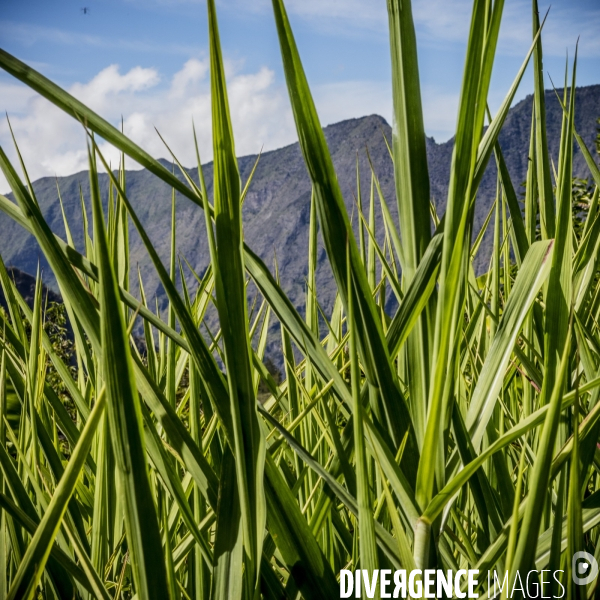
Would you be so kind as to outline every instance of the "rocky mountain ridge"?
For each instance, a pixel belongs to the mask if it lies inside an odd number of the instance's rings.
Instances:
[[[303,312],[307,258],[311,187],[298,144],[262,153],[243,208],[245,241],[270,266],[277,257],[281,284],[293,303]],[[391,141],[391,128],[381,116],[373,115],[329,125],[324,130],[348,210],[356,226],[356,159],[358,154],[362,184],[362,204],[367,207],[369,200],[370,174],[367,157],[368,151],[394,219],[397,215],[392,164],[384,137]],[[146,170],[127,171],[127,193],[163,260],[168,261],[170,244],[171,189]],[[57,192],[58,183],[76,246],[83,248],[83,223],[80,201],[80,189],[85,199],[89,198],[88,173],[82,172],[66,177],[38,179],[33,184],[41,209],[53,230],[63,237],[65,233]],[[532,98],[528,96],[511,108],[500,137],[500,142],[513,183],[518,193],[527,170]],[[179,197],[177,201],[177,245],[179,254],[188,260],[197,272],[202,273],[209,261],[204,219],[201,210],[186,199]],[[31,273],[35,272],[39,260],[46,275],[45,280],[51,287],[55,284],[34,240],[5,215],[0,214],[0,251],[5,263]],[[427,151],[432,197],[440,216],[445,209],[453,145],[453,139],[438,144],[433,138],[427,138]],[[596,121],[600,114],[600,85],[577,88],[576,113],[576,129],[592,149],[596,137]],[[157,297],[161,306],[165,305],[164,293],[136,233],[132,229],[131,240],[132,284],[134,288],[139,266],[148,298]],[[330,312],[335,296],[335,286],[323,246],[318,251],[317,287],[319,300],[325,313]],[[496,169],[491,163],[481,183],[475,213],[476,228],[480,228],[493,202],[496,191]],[[546,93],[549,149],[553,160],[557,160],[562,112],[553,90]],[[243,182],[247,181],[257,156],[239,157],[240,174]],[[587,167],[577,147],[574,158],[575,175],[588,178]],[[488,266],[486,257],[491,241],[489,237],[484,240],[477,267],[480,272]],[[212,162],[203,166],[209,194],[212,194]],[[101,193],[106,200],[108,191],[108,175],[100,175]],[[382,216],[377,204],[376,225],[378,232],[383,232]],[[197,181],[197,169],[191,168],[188,173]],[[271,344],[279,344],[279,336],[272,335]]]

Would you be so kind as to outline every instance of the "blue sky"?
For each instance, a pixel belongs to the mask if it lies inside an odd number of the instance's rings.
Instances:
[[[194,117],[204,158],[210,159],[210,102],[208,84],[206,7],[204,0],[3,0],[0,16],[0,45],[66,88],[116,124],[123,116],[126,132],[156,156],[167,156],[153,126],[160,129],[184,164],[192,164],[191,121]],[[391,119],[390,68],[385,0],[288,0],[286,4],[323,125],[376,112]],[[295,140],[269,0],[219,0],[218,5],[222,42],[227,65],[233,119],[238,155],[279,147]],[[417,32],[426,131],[442,142],[453,135],[472,0],[412,0]],[[0,110],[7,111],[33,177],[71,173],[85,168],[85,141],[79,126],[5,74],[0,74]],[[578,85],[600,83],[600,2],[596,0],[558,0],[553,3],[544,33],[545,68],[558,86],[563,80],[566,53],[572,56],[579,35]],[[531,36],[530,1],[506,0],[503,25],[490,97],[492,109],[499,105],[529,47]],[[519,100],[533,89],[529,72],[516,96]],[[8,130],[4,122],[0,126],[0,144],[8,146]],[[544,13],[550,3],[542,0],[539,7]]]

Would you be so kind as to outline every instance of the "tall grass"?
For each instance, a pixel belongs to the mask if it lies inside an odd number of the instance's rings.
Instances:
[[[105,120],[18,59],[0,50],[0,66],[82,123],[87,132],[93,233],[82,249],[75,248],[65,219],[66,241],[52,232],[44,219],[19,154],[21,176],[0,148],[0,164],[15,201],[0,195],[0,208],[35,237],[58,282],[75,340],[76,379],[45,333],[40,274],[33,310],[24,303],[0,259],[0,281],[9,305],[0,322],[0,597],[64,599],[320,599],[338,597],[340,569],[479,569],[479,593],[487,593],[487,572],[563,569],[561,582],[571,597],[593,597],[595,585],[576,589],[570,575],[572,552],[586,550],[599,556],[600,486],[597,441],[600,432],[599,229],[600,170],[574,126],[576,58],[562,104],[564,111],[558,160],[552,165],[546,137],[540,21],[534,0],[532,46],[494,118],[486,109],[504,1],[474,0],[445,215],[432,215],[420,93],[416,39],[409,0],[388,0],[395,128],[392,141],[399,223],[393,221],[373,170],[369,215],[359,214],[359,240],[355,238],[282,0],[272,0],[284,71],[303,156],[313,186],[305,318],[301,316],[243,234],[241,207],[249,182],[241,183],[236,158],[214,0],[208,0],[214,156],[214,195],[208,198],[198,157],[198,180],[181,180]],[[135,160],[205,213],[211,265],[201,278],[176,261],[176,222],[172,223],[171,265],[164,266],[127,196],[125,156]],[[522,212],[497,139],[528,63],[533,65],[535,89],[524,212]],[[498,166],[498,192],[493,211],[494,243],[489,271],[478,277],[472,265],[484,232],[474,234],[474,210],[478,186],[490,161]],[[129,227],[139,234],[169,300],[166,320],[148,304],[139,278],[139,299],[130,294]],[[596,187],[584,221],[574,228],[572,170],[574,143],[584,155]],[[333,313],[320,317],[315,276],[319,229],[338,289]],[[285,380],[277,383],[263,363],[270,319],[280,322]],[[111,171],[95,142],[99,136],[123,152],[119,172]],[[97,185],[99,163],[110,173],[108,210]],[[141,355],[130,333],[137,318],[143,322],[147,352]],[[74,408],[71,415],[48,380],[49,364]],[[246,287],[251,279],[260,293],[260,309],[250,312]],[[218,312],[218,328],[202,335],[210,303]],[[384,242],[373,228],[377,200],[385,218]],[[400,301],[395,315],[384,311],[390,293]],[[8,420],[8,403],[18,403],[18,419]],[[260,383],[270,391],[263,403],[256,402]],[[560,595],[557,583],[544,594]]]

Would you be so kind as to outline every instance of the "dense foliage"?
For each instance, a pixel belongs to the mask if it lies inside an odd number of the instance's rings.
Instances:
[[[393,221],[374,172],[370,183],[357,180],[359,235],[355,239],[282,0],[272,0],[284,69],[304,160],[313,184],[305,318],[299,315],[271,272],[244,241],[241,206],[251,181],[239,180],[214,0],[208,0],[214,157],[214,193],[208,198],[198,159],[199,180],[181,180],[90,109],[16,58],[0,50],[0,66],[80,121],[89,134],[90,197],[83,200],[86,247],[75,249],[67,220],[65,240],[52,232],[44,219],[24,168],[21,176],[0,148],[0,164],[16,202],[0,195],[0,209],[34,235],[57,279],[74,342],[75,378],[69,348],[57,348],[45,326],[40,277],[32,310],[20,297],[0,260],[0,280],[9,309],[0,316],[0,598],[279,599],[338,597],[340,569],[479,569],[479,594],[487,594],[488,570],[514,573],[559,568],[569,597],[593,597],[596,583],[578,589],[571,579],[571,556],[579,549],[599,555],[600,487],[597,443],[600,431],[599,206],[600,169],[575,128],[575,61],[570,88],[565,90],[560,155],[551,162],[546,135],[540,23],[533,0],[533,43],[498,113],[486,123],[486,103],[503,9],[503,0],[474,0],[445,215],[437,215],[431,205],[413,20],[409,1],[388,0],[395,126],[390,148],[394,163],[399,223]],[[171,226],[171,264],[164,266],[128,198],[124,173],[126,154],[174,189],[204,212],[211,262],[201,277],[178,257],[175,218]],[[534,65],[534,112],[523,213],[496,140],[529,62]],[[129,227],[139,234],[169,299],[168,315],[153,311],[139,279],[140,298],[130,294]],[[473,231],[477,187],[490,160],[498,166],[498,198],[482,233]],[[322,313],[315,278],[319,229],[339,292],[331,315]],[[281,323],[284,378],[275,377],[264,356],[270,319]],[[493,226],[494,246],[489,271],[477,278],[473,266],[484,230]],[[111,172],[95,141],[99,136],[123,152],[119,173]],[[593,184],[572,183],[574,144],[585,156]],[[107,204],[98,191],[98,165],[109,171],[111,182]],[[142,355],[130,331],[137,318],[144,322],[146,353]],[[212,303],[218,312],[219,329],[206,327],[205,314]],[[248,307],[248,280],[259,290],[258,304]],[[383,211],[385,232],[374,232],[374,211]],[[394,294],[399,309],[386,315],[386,298]],[[18,406],[17,419],[7,419],[9,403]]]

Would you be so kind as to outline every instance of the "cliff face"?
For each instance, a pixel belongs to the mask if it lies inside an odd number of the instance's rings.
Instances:
[[[276,255],[282,287],[296,306],[301,308],[304,302],[311,187],[297,143],[261,156],[243,208],[245,240],[271,266]],[[397,218],[392,164],[384,139],[391,140],[391,128],[382,117],[371,115],[334,124],[324,130],[349,213],[356,212],[356,158],[358,152],[362,186],[362,206],[369,206],[370,172],[366,155],[368,150],[393,216]],[[129,197],[163,259],[168,260],[170,239],[170,189],[146,170],[127,172],[127,189]],[[501,145],[517,194],[527,171],[532,97],[527,97],[512,108],[500,137]],[[209,261],[203,214],[200,209],[184,198],[179,198],[177,205],[177,245],[180,252],[200,274]],[[32,238],[6,216],[0,214],[0,251],[5,263],[34,273],[39,259],[43,266],[43,258]],[[453,140],[439,144],[429,137],[427,147],[432,197],[440,216],[445,210]],[[57,179],[71,229],[78,249],[83,247],[83,230],[79,190],[89,199],[88,173],[81,173]],[[592,149],[596,135],[596,120],[600,115],[600,84],[577,89],[576,128]],[[134,288],[139,265],[148,297],[157,296],[160,304],[164,306],[164,294],[137,235],[132,230],[131,239],[132,284]],[[57,180],[44,177],[33,184],[41,208],[53,230],[64,237],[64,227],[57,194]],[[331,309],[335,296],[335,287],[323,247],[318,252],[317,284],[320,304],[327,313]],[[548,135],[551,156],[557,161],[562,112],[553,90],[546,92]],[[492,164],[481,182],[475,214],[476,229],[481,226],[494,199],[496,187],[496,169]],[[247,156],[239,159],[242,181],[246,183],[257,157]],[[480,271],[486,268],[491,240],[489,236],[483,242],[477,267]],[[587,170],[582,156],[576,147],[574,160],[576,176],[587,177]],[[212,194],[212,162],[203,167],[208,189]],[[107,198],[108,176],[100,175],[103,198]],[[377,204],[377,232],[383,232],[382,218]],[[54,285],[50,270],[45,267],[46,283]],[[197,169],[189,169],[190,175],[197,180]],[[279,344],[279,336],[273,335],[271,344]]]

